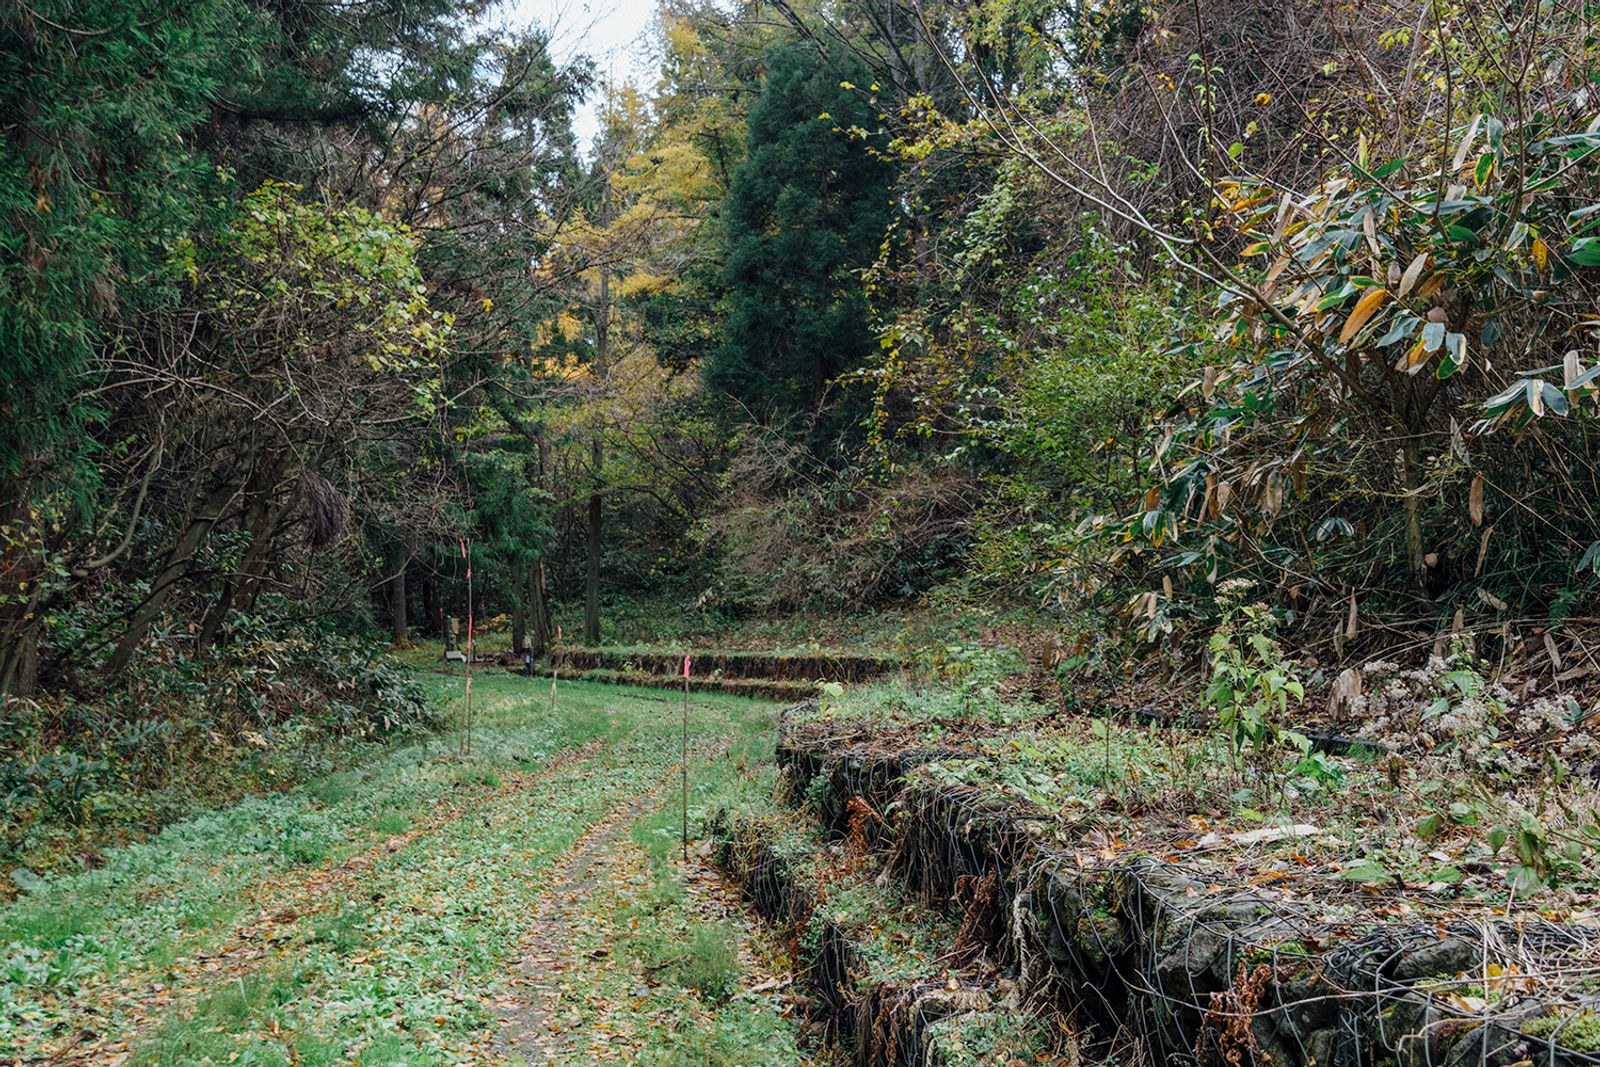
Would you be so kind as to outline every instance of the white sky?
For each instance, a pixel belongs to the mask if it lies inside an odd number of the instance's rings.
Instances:
[[[505,0],[498,14],[511,27],[539,27],[550,33],[550,49],[558,64],[586,55],[594,59],[600,81],[629,82],[647,88],[654,68],[649,55],[650,31],[656,15],[656,0]],[[587,151],[597,130],[600,93],[598,87],[578,109],[574,125],[580,146]]]

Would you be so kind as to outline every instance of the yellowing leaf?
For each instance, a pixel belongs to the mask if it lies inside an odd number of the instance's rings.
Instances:
[[[1474,183],[1476,188],[1481,190],[1487,185],[1494,172],[1496,161],[1492,153],[1486,153],[1480,156],[1474,169]]]
[[[1429,353],[1423,337],[1419,336],[1416,342],[1402,359],[1402,365],[1396,369],[1405,369],[1410,373],[1416,373],[1425,362]]]
[[[1548,260],[1548,247],[1539,237],[1535,237],[1532,243],[1532,252],[1534,260],[1541,272],[1546,268]]]
[[[1387,290],[1381,287],[1369,290],[1362,296],[1346,321],[1339,335],[1339,343],[1348,343],[1374,315],[1388,296]]]
[[[1427,253],[1419,253],[1408,266],[1400,279],[1396,293],[1396,299],[1403,299],[1412,289],[1421,273],[1425,269],[1428,259]]]
[[[1474,117],[1467,130],[1463,139],[1457,149],[1451,165],[1451,171],[1459,171],[1463,166],[1467,156],[1475,141],[1483,117],[1481,113]]]

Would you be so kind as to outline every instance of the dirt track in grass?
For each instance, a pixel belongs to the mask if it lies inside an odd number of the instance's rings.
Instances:
[[[513,677],[473,682],[482,715],[478,753],[462,760],[447,737],[367,769],[331,801],[297,791],[184,825],[89,875],[59,880],[0,912],[0,1064],[427,1064],[585,1061],[593,1042],[624,1030],[638,1033],[634,1051],[688,1056],[687,1062],[741,1062],[716,1051],[756,1039],[792,1049],[797,1022],[782,998],[743,996],[752,986],[777,987],[732,924],[739,1002],[672,985],[671,972],[651,972],[639,951],[616,949],[613,970],[594,974],[597,932],[624,922],[658,955],[706,925],[694,879],[655,861],[635,842],[640,824],[677,795],[679,704],[663,694],[571,684],[552,708],[548,689]],[[738,783],[750,761],[770,745],[774,706],[730,698],[696,700],[690,714],[692,817]],[[611,892],[632,877],[670,904],[623,919],[633,900]],[[634,1027],[615,981],[652,990]],[[610,1014],[554,1015],[574,991],[588,1003],[607,1003]],[[327,856],[305,862],[294,843],[310,835]],[[374,815],[399,802],[405,800],[403,828]],[[431,682],[447,700],[458,678]],[[805,1061],[782,1053],[773,1063]]]

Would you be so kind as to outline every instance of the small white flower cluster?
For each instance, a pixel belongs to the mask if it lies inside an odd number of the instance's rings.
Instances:
[[[1576,725],[1568,698],[1550,695],[1521,700],[1502,684],[1482,679],[1465,659],[1433,655],[1422,668],[1404,668],[1391,661],[1376,661],[1362,666],[1362,693],[1349,699],[1348,711],[1359,724],[1358,736],[1420,746],[1426,750],[1448,747],[1465,767],[1518,775],[1534,769],[1536,762],[1521,755],[1508,742],[1547,739],[1550,750],[1568,762],[1589,762],[1600,756],[1600,739]]]

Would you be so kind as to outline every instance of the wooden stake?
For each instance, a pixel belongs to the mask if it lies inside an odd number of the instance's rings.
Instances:
[[[687,771],[687,746],[690,658],[686,653],[683,665],[683,682],[684,690],[682,719],[681,763],[682,785],[682,844],[683,858],[687,860],[687,846],[688,842],[687,825],[688,780]]]
[[[552,714],[557,710],[557,679],[558,661],[556,649],[560,647],[562,639],[561,629],[558,625],[558,633],[556,645],[550,651],[552,667],[551,708]]]
[[[472,568],[467,544],[463,539],[460,543],[462,555],[466,562],[467,597],[468,601],[466,654],[465,665],[465,688],[463,710],[463,726],[459,749],[461,755],[471,754],[471,671],[474,652]]]

